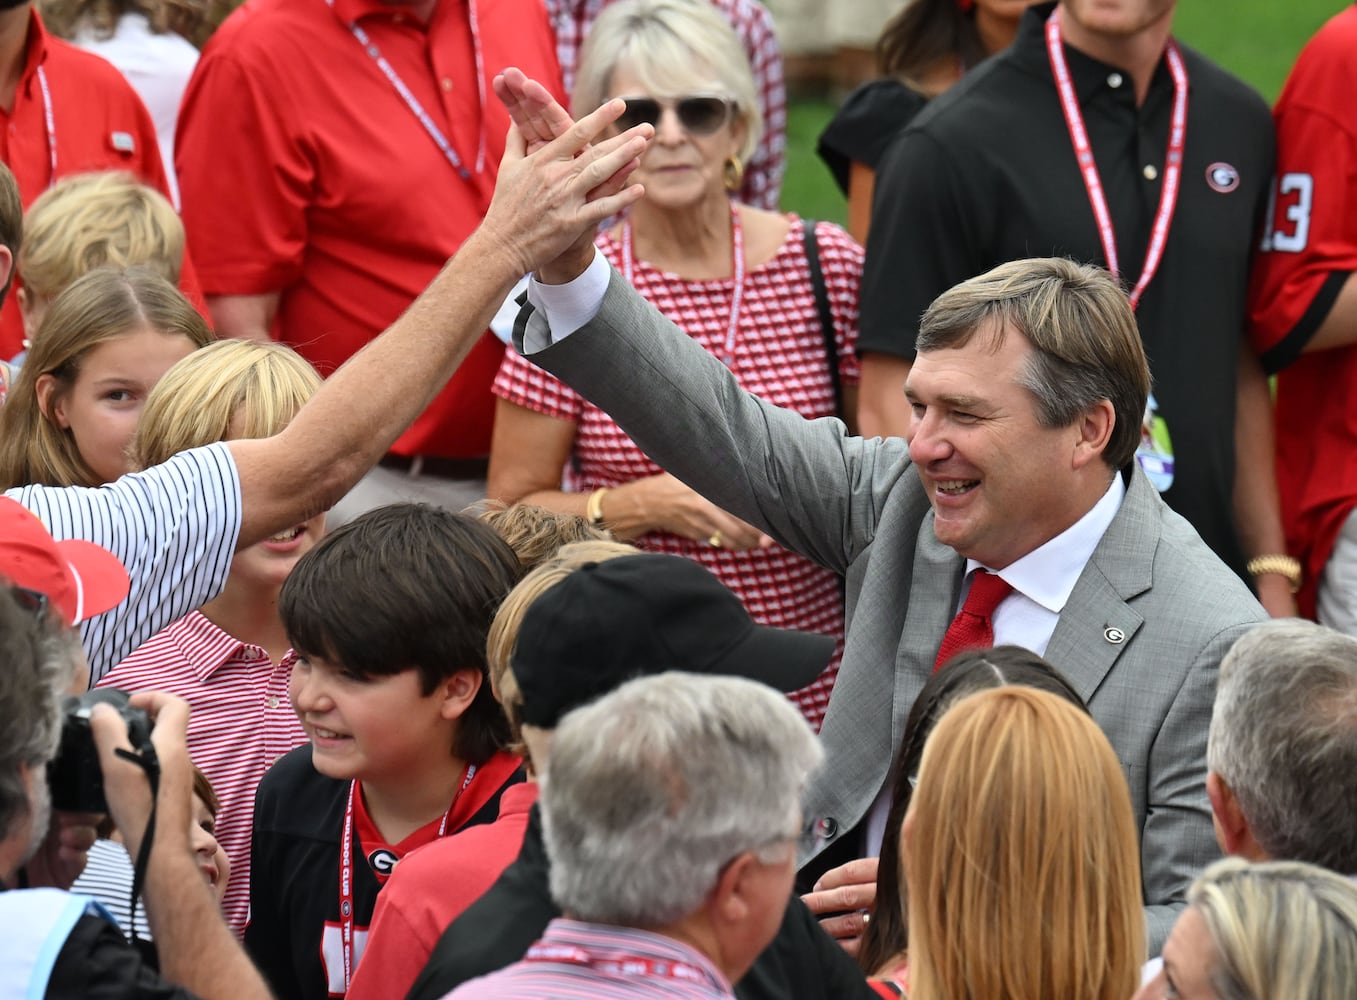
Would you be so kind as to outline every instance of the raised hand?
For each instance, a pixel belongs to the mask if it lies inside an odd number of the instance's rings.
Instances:
[[[164,692],[134,692],[130,704],[146,711],[154,722],[150,736],[159,762],[159,794],[153,799],[149,779],[141,768],[117,755],[116,750],[132,750],[125,721],[109,706],[101,704],[94,707],[91,717],[91,729],[98,752],[110,814],[121,833],[130,856],[137,857],[154,801],[156,805],[156,848],[188,850],[187,832],[190,824],[193,774],[186,743],[189,705],[183,700]]]
[[[654,131],[646,123],[609,138],[602,138],[626,106],[621,100],[612,100],[547,142],[538,129],[549,127],[551,120],[545,114],[533,117],[520,108],[529,129],[533,129],[531,142],[517,123],[510,129],[493,199],[478,238],[491,244],[486,249],[512,257],[518,274],[549,269],[560,276],[546,280],[568,280],[583,270],[592,258],[592,237],[597,224],[637,201],[644,193],[642,186],[626,184]]]
[[[573,120],[542,84],[528,77],[519,69],[510,66],[494,78],[492,85],[497,96],[504,105],[524,138],[528,154],[564,134],[573,125]]]

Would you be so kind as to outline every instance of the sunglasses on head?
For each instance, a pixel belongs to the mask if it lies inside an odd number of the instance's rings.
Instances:
[[[683,128],[692,135],[701,136],[709,135],[719,130],[729,121],[736,107],[735,102],[723,96],[711,94],[695,94],[664,101],[649,97],[629,96],[621,98],[626,102],[626,109],[616,122],[617,128],[622,131],[643,123],[658,127],[662,111],[666,108],[673,108]]]

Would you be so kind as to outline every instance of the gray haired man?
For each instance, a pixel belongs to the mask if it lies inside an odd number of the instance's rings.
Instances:
[[[1306,861],[1346,875],[1357,875],[1357,827],[1353,812],[1357,797],[1357,639],[1302,620],[1282,620],[1257,627],[1240,639],[1222,662],[1207,748],[1207,786],[1221,850],[1256,861],[1272,859]]]
[[[556,731],[543,785],[542,811],[552,895],[567,916],[554,919],[523,961],[453,991],[455,1000],[510,1000],[569,995],[699,998],[734,997],[730,984],[741,977],[778,931],[793,882],[804,785],[823,755],[812,732],[787,699],[765,685],[740,678],[670,673],[633,681],[565,718]]]

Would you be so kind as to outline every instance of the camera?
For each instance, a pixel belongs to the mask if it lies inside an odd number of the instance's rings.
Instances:
[[[104,813],[108,812],[100,761],[90,725],[91,712],[96,704],[105,703],[117,710],[127,726],[129,740],[134,748],[139,749],[150,740],[151,722],[146,712],[129,704],[129,694],[112,688],[90,690],[78,696],[67,698],[63,706],[60,743],[57,756],[48,766],[48,779],[52,807],[57,810],[85,813]]]

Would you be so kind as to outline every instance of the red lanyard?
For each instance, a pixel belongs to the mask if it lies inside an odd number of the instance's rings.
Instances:
[[[346,994],[350,981],[354,963],[353,958],[354,905],[353,900],[353,841],[355,798],[359,783],[353,780],[349,789],[342,833],[339,879],[339,910],[343,961],[344,989]],[[437,838],[444,837],[454,809],[460,796],[470,784],[477,770],[476,765],[468,765],[462,781],[439,825]]]
[[[719,357],[727,367],[733,367],[735,348],[738,340],[739,318],[742,300],[746,265],[742,229],[737,206],[731,201],[732,262],[733,282],[732,300],[723,352]],[[623,222],[622,237],[622,274],[629,284],[633,284],[634,265],[631,222],[627,220]]]
[[[1048,54],[1069,133],[1097,224],[1107,266],[1112,273],[1120,276],[1114,229],[1104,191],[1064,53],[1059,27],[1059,6],[1048,18],[1045,28]],[[1161,263],[1180,187],[1187,118],[1188,81],[1185,66],[1177,46],[1171,39],[1166,47],[1166,58],[1174,86],[1174,102],[1160,200],[1141,274],[1130,295],[1133,310]]]
[[[451,143],[367,33],[355,20],[346,24],[350,31],[395,90],[451,165],[463,179],[469,180],[471,175]],[[475,0],[468,0],[468,12],[480,112],[480,127],[479,142],[474,169],[477,174],[484,172],[487,143],[485,115],[485,76]],[[335,0],[326,0],[327,4],[333,9]]]
[[[525,962],[563,964],[585,967],[608,974],[631,977],[668,979],[707,984],[711,983],[712,976],[697,966],[680,961],[631,956],[612,958],[597,958],[584,949],[574,946],[537,943],[530,948],[524,958]]]

